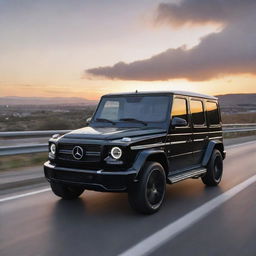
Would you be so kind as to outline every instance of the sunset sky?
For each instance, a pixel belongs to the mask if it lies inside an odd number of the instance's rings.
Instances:
[[[256,17],[256,1],[252,0],[209,0],[185,0],[181,1],[135,0],[82,1],[56,0],[0,0],[0,96],[16,96],[81,97],[89,99],[96,99],[103,94],[113,92],[143,90],[187,90],[210,94],[243,93],[256,93],[256,35],[255,31]]]

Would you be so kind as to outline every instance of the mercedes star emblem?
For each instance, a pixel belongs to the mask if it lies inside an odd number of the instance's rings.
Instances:
[[[83,156],[83,149],[79,146],[75,146],[73,149],[72,154],[75,159],[80,160]]]

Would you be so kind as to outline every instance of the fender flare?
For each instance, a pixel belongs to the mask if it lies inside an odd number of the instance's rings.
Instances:
[[[221,153],[224,156],[223,154],[225,153],[223,144],[221,141],[215,140],[213,140],[209,142],[206,149],[202,162],[202,166],[207,166],[208,163],[211,157],[212,153],[214,149],[217,145],[220,145],[223,149]]]
[[[168,167],[168,159],[166,154],[164,150],[160,150],[148,149],[149,150],[144,150],[138,153],[137,157],[132,167],[131,168],[133,171],[137,171],[136,172],[135,180],[137,178],[139,174],[142,169],[143,165],[144,165],[148,158],[149,157],[153,155],[159,154],[165,158],[163,159],[167,162],[166,163]]]

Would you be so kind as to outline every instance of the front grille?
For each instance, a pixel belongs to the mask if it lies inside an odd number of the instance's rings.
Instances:
[[[65,181],[81,182],[86,183],[86,182],[90,183],[94,181],[94,176],[90,174],[82,173],[70,172],[62,171],[58,171],[54,173],[53,178]]]
[[[89,144],[59,144],[58,146],[57,153],[57,157],[59,160],[77,163],[100,162],[101,158],[101,152],[102,150],[101,145]],[[83,154],[82,158],[78,160],[74,158],[73,154],[73,150],[77,145],[83,149]]]
[[[62,143],[58,145],[59,150],[70,150],[72,151],[75,146],[81,146],[84,150],[88,151],[97,152],[101,152],[101,145],[93,144],[74,144]]]

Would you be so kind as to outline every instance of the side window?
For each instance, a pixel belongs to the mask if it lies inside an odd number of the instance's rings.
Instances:
[[[208,100],[207,105],[207,115],[210,126],[211,125],[219,124],[220,120],[219,121],[219,116],[217,104],[216,102],[209,102]]]
[[[175,117],[183,118],[184,119],[188,122],[187,106],[187,102],[186,99],[178,98],[174,98],[172,109],[172,113],[171,114],[172,118]]]
[[[203,106],[203,102],[199,100],[192,100],[190,101],[190,105],[192,116],[193,124],[198,125],[203,125],[205,123],[205,119]]]

